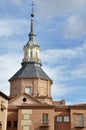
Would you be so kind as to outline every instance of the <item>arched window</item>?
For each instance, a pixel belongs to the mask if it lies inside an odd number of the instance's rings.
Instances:
[[[32,50],[30,53],[30,60],[32,60]]]
[[[56,118],[57,123],[58,122],[62,122],[62,116],[60,115],[59,114]]]
[[[64,122],[69,122],[69,116],[64,116]]]
[[[38,57],[37,51],[36,53],[36,57]]]
[[[32,95],[32,87],[30,86],[26,86],[25,89],[25,93]]]

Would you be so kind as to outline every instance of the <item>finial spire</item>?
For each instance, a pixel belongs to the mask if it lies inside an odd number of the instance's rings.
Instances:
[[[35,5],[33,1],[32,0],[32,5],[31,3],[32,7],[31,20],[31,26],[29,36],[29,41],[34,41],[36,36],[34,32],[34,5]]]
[[[32,2],[31,6],[32,4],[32,12],[31,16],[34,17],[33,15],[34,13],[34,5],[35,5],[33,1]]]

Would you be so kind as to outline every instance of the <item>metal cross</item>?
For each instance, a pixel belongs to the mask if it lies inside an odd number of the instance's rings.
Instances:
[[[31,3],[32,9],[32,15],[34,12],[34,7],[35,5],[33,1],[32,0],[32,5]]]

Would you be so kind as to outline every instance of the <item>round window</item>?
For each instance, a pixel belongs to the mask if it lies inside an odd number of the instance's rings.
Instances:
[[[23,98],[23,102],[26,102],[27,99],[25,98]]]

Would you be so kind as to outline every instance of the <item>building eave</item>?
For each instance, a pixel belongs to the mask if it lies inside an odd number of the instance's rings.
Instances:
[[[0,96],[1,96],[7,100],[11,100],[10,99],[7,95],[0,91]]]

